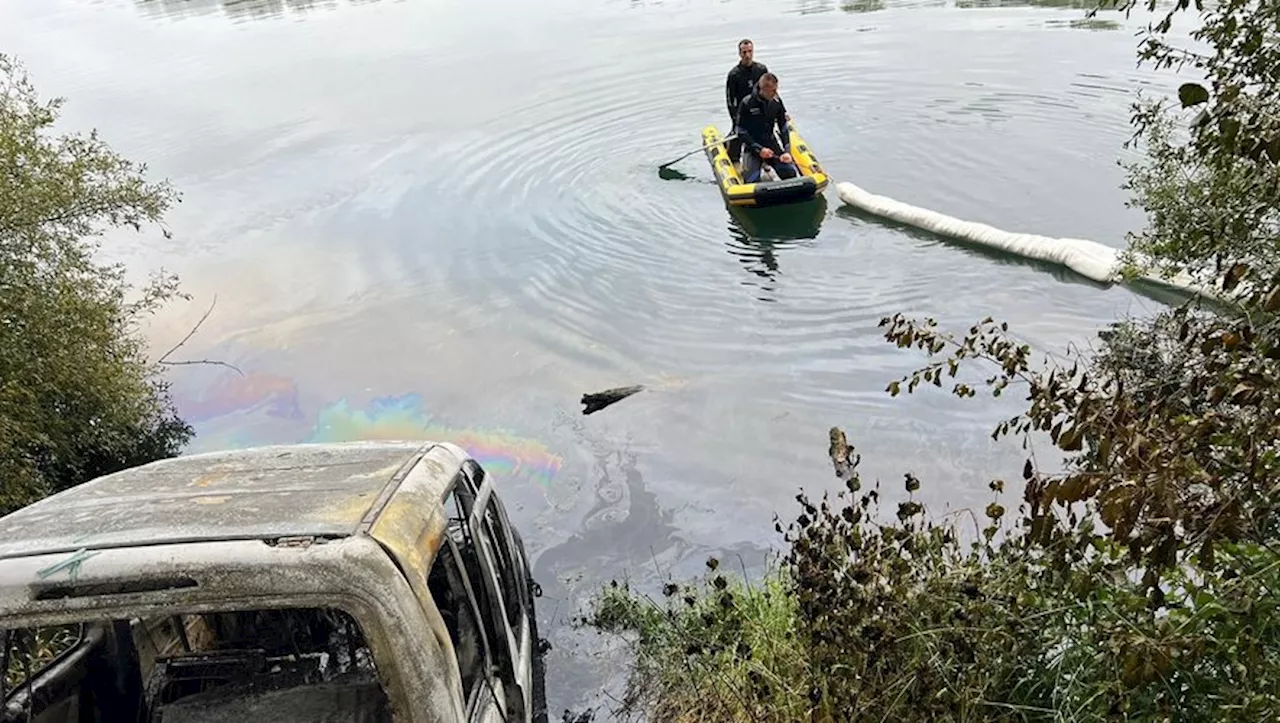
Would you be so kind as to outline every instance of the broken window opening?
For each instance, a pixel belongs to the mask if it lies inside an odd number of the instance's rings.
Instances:
[[[118,620],[52,628],[5,631],[3,705],[0,709],[0,723],[115,720],[160,723],[245,723],[263,709],[279,711],[281,720],[390,722],[390,706],[358,623],[347,613],[331,609],[269,609],[234,612],[157,616],[145,619]]]

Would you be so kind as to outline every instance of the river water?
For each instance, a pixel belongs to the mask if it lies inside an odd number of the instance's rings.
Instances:
[[[548,661],[551,711],[608,703],[625,667],[610,643],[569,624],[586,594],[614,577],[652,588],[664,575],[695,573],[709,554],[752,568],[780,542],[772,517],[794,518],[796,491],[832,488],[826,430],[839,424],[863,454],[863,470],[897,500],[907,470],[925,480],[919,496],[940,508],[986,505],[988,479],[1020,473],[1022,456],[1016,443],[991,443],[991,427],[1017,410],[1016,398],[956,400],[939,390],[891,400],[885,384],[924,361],[883,341],[877,321],[895,312],[934,317],[959,332],[990,314],[1038,350],[1059,354],[1120,314],[1150,312],[1162,302],[1121,287],[1101,288],[1065,271],[922,236],[851,212],[830,188],[822,201],[773,213],[728,212],[699,153],[662,178],[656,166],[697,146],[702,125],[726,123],[721,90],[740,36],[755,39],[757,58],[778,74],[789,111],[834,178],[928,208],[1008,229],[1089,238],[1116,246],[1143,221],[1120,190],[1129,105],[1137,88],[1171,86],[1134,67],[1135,30],[1146,17],[1082,22],[1083,6],[1067,3],[790,0],[501,0],[473,5],[432,0],[10,0],[0,11],[0,49],[23,60],[42,94],[64,96],[66,128],[97,128],[114,147],[175,183],[184,200],[167,218],[174,235],[112,235],[104,250],[140,276],[159,266],[179,273],[192,299],[164,312],[149,331],[159,352],[175,345],[212,305],[208,319],[172,358],[229,362],[172,368],[176,402],[199,432],[191,451],[250,444],[389,437],[436,438],[461,442],[496,475],[543,585],[539,622],[554,648]],[[582,393],[641,383],[647,390],[590,417],[580,414]]]

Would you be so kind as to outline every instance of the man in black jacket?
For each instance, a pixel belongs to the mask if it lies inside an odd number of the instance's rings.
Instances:
[[[751,39],[743,39],[738,42],[739,61],[728,73],[726,81],[726,103],[730,118],[731,129],[736,122],[738,107],[745,97],[753,93],[757,82],[761,76],[768,72],[766,65],[754,61],[754,47]],[[727,150],[731,159],[736,162],[739,158],[742,142],[739,138],[729,139]]]
[[[771,166],[781,179],[794,178],[798,173],[790,153],[790,137],[785,106],[777,93],[778,79],[773,73],[766,72],[760,79],[754,92],[743,100],[739,106],[735,129],[745,145],[742,161],[744,182],[751,183],[758,182],[764,164]]]

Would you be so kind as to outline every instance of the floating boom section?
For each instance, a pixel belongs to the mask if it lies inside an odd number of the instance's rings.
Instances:
[[[1119,250],[1091,240],[1004,231],[982,223],[966,221],[869,192],[850,182],[838,182],[836,186],[838,194],[843,202],[869,213],[941,235],[1004,251],[1025,257],[1062,265],[1095,282],[1110,283],[1121,280],[1122,265]],[[1142,279],[1191,293],[1216,298],[1221,298],[1213,289],[1197,283],[1185,272],[1168,279],[1152,274],[1142,275]]]

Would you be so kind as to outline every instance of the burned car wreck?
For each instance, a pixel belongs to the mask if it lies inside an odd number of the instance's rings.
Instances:
[[[491,478],[462,448],[446,443],[355,442],[261,447],[166,459],[101,477],[0,518],[0,627],[5,638],[0,721],[152,721],[166,723],[244,723],[248,721],[546,721],[544,682],[534,604],[539,589],[531,578],[523,540],[511,525]]]

